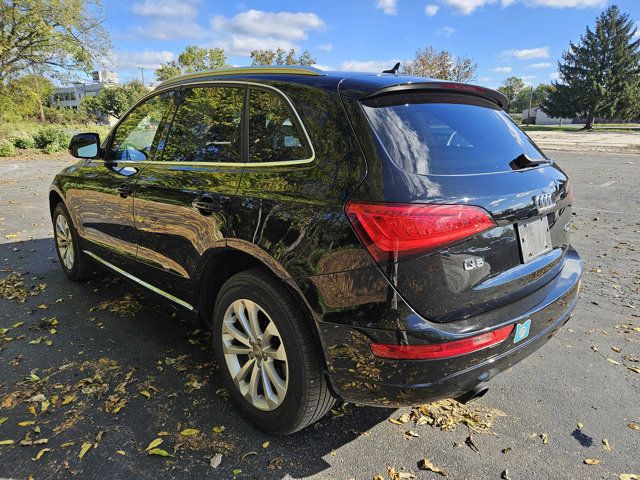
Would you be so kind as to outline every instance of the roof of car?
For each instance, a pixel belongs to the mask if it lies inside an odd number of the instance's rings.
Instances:
[[[483,87],[456,82],[446,81],[430,78],[382,73],[342,71],[324,71],[311,66],[253,66],[218,69],[177,76],[162,82],[158,87],[178,86],[196,81],[201,82],[227,80],[276,80],[284,82],[337,88],[340,84],[342,89],[346,87],[359,93],[359,97],[365,98],[380,94],[421,89],[454,91],[482,96],[491,100],[504,109],[508,103],[507,98],[499,92]]]

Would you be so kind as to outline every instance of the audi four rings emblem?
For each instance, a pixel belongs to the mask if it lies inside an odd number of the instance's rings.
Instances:
[[[543,193],[545,194],[538,195],[534,197],[534,204],[539,212],[543,212],[551,209],[556,206],[556,202],[552,193]]]

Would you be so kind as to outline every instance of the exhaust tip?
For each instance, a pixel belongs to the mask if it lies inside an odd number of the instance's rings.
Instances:
[[[488,387],[483,385],[479,385],[461,395],[455,398],[455,400],[462,404],[465,404],[478,399],[484,396],[488,392]]]

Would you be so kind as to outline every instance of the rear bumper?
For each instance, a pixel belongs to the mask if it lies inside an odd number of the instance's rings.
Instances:
[[[412,344],[429,343],[420,331],[394,332],[336,324],[320,324],[327,357],[328,377],[335,395],[343,400],[356,403],[390,407],[411,405],[451,397],[458,397],[481,383],[487,382],[500,372],[519,362],[545,344],[569,318],[577,301],[582,271],[582,264],[576,252],[569,250],[562,270],[554,280],[543,300],[530,310],[514,318],[506,318],[495,327],[532,320],[529,336],[514,344],[515,329],[505,341],[493,347],[452,358],[433,360],[394,360],[377,358],[371,352],[369,345],[372,341]],[[484,332],[479,330],[475,332],[465,332],[466,337]]]

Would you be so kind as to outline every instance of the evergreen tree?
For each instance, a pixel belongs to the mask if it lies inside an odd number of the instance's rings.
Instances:
[[[595,117],[630,119],[640,115],[640,38],[634,39],[636,32],[633,22],[614,5],[608,8],[596,19],[595,31],[588,28],[578,44],[570,43],[568,50],[564,52],[559,67],[560,81],[554,83],[543,106],[543,111],[552,117],[571,117],[580,116],[586,118],[585,129],[591,129]]]

